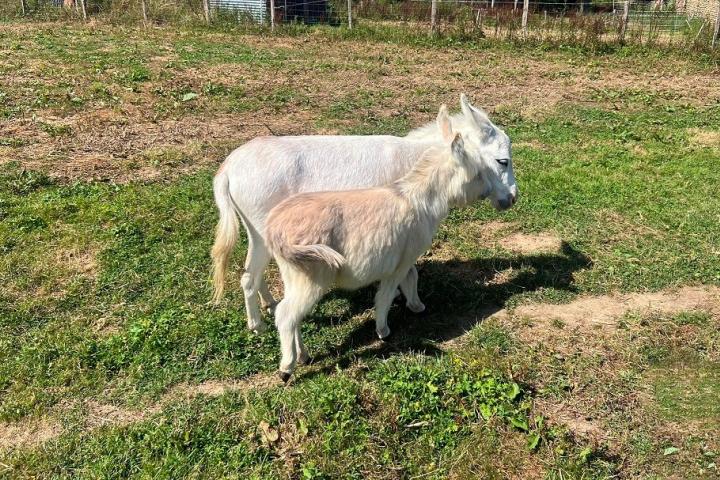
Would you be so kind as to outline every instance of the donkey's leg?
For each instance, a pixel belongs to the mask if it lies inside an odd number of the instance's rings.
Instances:
[[[264,282],[263,275],[264,271],[268,264],[271,256],[266,247],[262,238],[256,230],[244,221],[248,235],[248,251],[245,264],[245,273],[240,277],[245,299],[248,328],[256,333],[262,333],[267,329],[267,325],[263,322],[259,302],[259,295]]]
[[[278,305],[276,309],[275,322],[279,332],[282,355],[279,370],[280,377],[286,382],[290,377],[298,360],[306,361],[308,357],[301,339],[299,330],[302,319],[313,307],[321,297],[324,291],[323,287],[314,283],[310,278],[298,273],[290,278],[283,276],[286,290],[284,298]]]
[[[261,306],[269,312],[267,313],[273,313],[277,303],[269,289],[266,279],[265,279],[264,274],[261,278],[259,288],[259,293]],[[267,264],[263,269],[263,271],[267,269]]]
[[[388,278],[381,281],[375,297],[375,305],[376,331],[380,339],[384,339],[390,335],[390,330],[387,325],[387,316],[397,289],[401,280],[407,275],[401,275]]]
[[[419,298],[417,290],[418,274],[417,269],[413,266],[412,266],[405,277],[400,284],[400,288],[406,299],[406,307],[413,312],[418,313],[423,312],[426,308]]]

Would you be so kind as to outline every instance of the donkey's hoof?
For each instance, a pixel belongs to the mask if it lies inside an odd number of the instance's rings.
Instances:
[[[406,307],[412,312],[416,314],[425,314],[427,311],[426,306],[421,303],[416,305],[411,304],[407,304]]]
[[[281,371],[278,372],[279,377],[283,382],[284,384],[288,384],[287,383],[291,377],[292,374],[287,372]]]
[[[263,322],[259,322],[259,323],[249,328],[255,334],[259,335],[267,331],[268,327],[266,326],[268,325]]]
[[[276,307],[277,307],[278,302],[274,302],[265,306],[264,307],[264,308],[267,314],[271,316],[274,316]]]

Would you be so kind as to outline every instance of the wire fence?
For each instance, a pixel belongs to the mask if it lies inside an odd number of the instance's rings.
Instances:
[[[272,29],[301,24],[325,24],[355,28],[392,28],[426,34],[466,37],[486,37],[571,43],[654,43],[716,47],[720,30],[720,0],[380,0],[7,0],[15,2],[19,14],[28,16],[51,12],[55,14],[86,19],[98,16],[121,18],[127,21],[142,21],[145,25],[175,21],[215,23],[229,22],[265,26]]]

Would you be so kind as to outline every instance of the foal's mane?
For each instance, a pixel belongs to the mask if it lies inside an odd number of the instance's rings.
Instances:
[[[409,172],[393,183],[393,188],[413,203],[427,203],[424,207],[434,209],[444,209],[443,204],[456,195],[462,183],[458,183],[457,171],[459,167],[452,155],[449,144],[443,147],[434,146],[427,149],[417,161]]]

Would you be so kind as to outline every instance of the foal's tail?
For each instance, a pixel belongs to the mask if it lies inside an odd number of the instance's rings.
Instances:
[[[214,288],[213,301],[217,304],[223,296],[225,283],[225,274],[230,256],[238,238],[239,222],[229,190],[229,180],[226,174],[220,173],[215,176],[213,183],[214,196],[219,212],[219,221],[216,228],[215,241],[211,251],[213,263],[213,284]]]
[[[328,266],[333,269],[338,269],[342,268],[346,261],[342,255],[332,248],[326,245],[320,244],[314,244],[312,245],[284,245],[278,248],[278,253],[283,259],[292,264],[302,267],[307,266],[312,263],[321,263]]]

